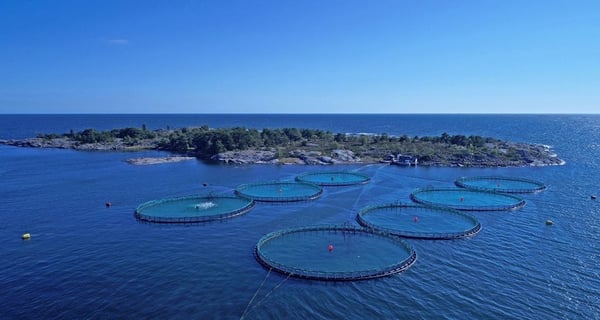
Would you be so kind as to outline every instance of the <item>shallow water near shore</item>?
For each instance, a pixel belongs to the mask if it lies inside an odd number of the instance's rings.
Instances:
[[[87,128],[106,129],[146,124],[151,129],[207,124],[212,127],[307,127],[347,133],[363,132],[413,135],[468,134],[549,145],[567,163],[562,166],[515,168],[406,168],[381,164],[334,167],[263,165],[234,166],[209,164],[196,160],[139,167],[125,162],[129,158],[169,156],[162,152],[92,152],[52,149],[35,149],[0,146],[0,287],[0,319],[140,318],[167,319],[276,319],[287,318],[404,319],[591,319],[600,318],[600,202],[591,199],[591,194],[600,194],[600,116],[578,115],[256,115],[97,115],[1,116],[0,138],[25,138],[40,132],[65,132]],[[513,176],[537,180],[549,186],[542,193],[520,195],[527,201],[522,210],[474,213],[484,229],[473,238],[446,241],[408,240],[417,251],[418,261],[403,274],[367,281],[335,283],[294,279],[267,270],[255,261],[252,248],[264,234],[284,228],[316,224],[354,224],[357,211],[368,205],[409,200],[409,193],[420,187],[452,187],[457,177],[485,175]],[[259,203],[245,215],[223,221],[190,225],[140,224],[132,214],[137,205],[155,199],[210,193],[232,195],[237,185],[266,181],[291,181],[301,173],[333,169],[354,171],[371,177],[369,184],[324,188],[323,196],[313,201],[284,204]],[[29,241],[20,240],[24,232],[32,233]],[[549,218],[555,223],[551,227],[544,224]]]

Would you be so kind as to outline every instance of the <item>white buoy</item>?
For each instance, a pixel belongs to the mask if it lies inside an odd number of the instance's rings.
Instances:
[[[548,219],[547,221],[546,219],[546,225],[553,225],[554,224],[552,220]]]
[[[22,239],[25,240],[27,240],[31,238],[31,237],[30,233],[25,233],[22,235]]]

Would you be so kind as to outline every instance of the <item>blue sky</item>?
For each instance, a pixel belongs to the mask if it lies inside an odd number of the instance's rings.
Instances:
[[[114,1],[10,0],[0,2],[0,113],[430,113],[599,113],[600,107],[600,1],[486,1],[446,1],[442,0],[382,1],[322,0],[318,1],[252,0],[230,1]]]

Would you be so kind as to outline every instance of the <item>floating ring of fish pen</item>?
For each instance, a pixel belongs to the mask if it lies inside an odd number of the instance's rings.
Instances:
[[[453,239],[472,236],[478,233],[481,228],[479,221],[474,217],[463,212],[448,208],[426,206],[413,204],[391,203],[365,207],[358,213],[356,219],[362,226],[384,232],[403,237],[425,239]]]
[[[362,174],[350,172],[338,171],[331,172],[319,172],[305,173],[300,175],[296,177],[296,181],[316,184],[322,186],[345,186],[350,185],[365,184],[370,181],[370,177]]]
[[[410,267],[416,260],[416,254],[413,247],[399,237],[386,233],[350,226],[340,226],[324,225],[293,228],[272,232],[262,237],[256,245],[254,251],[257,261],[266,268],[294,277],[317,280],[346,281],[370,279],[392,275],[403,271]]]
[[[497,176],[477,176],[473,177],[462,177],[456,180],[455,184],[459,187],[475,190],[484,191],[490,191],[510,193],[533,193],[540,192],[546,189],[546,185],[538,181],[520,178]]]
[[[312,183],[298,182],[265,182],[261,183],[244,184],[237,187],[235,192],[238,195],[252,199],[256,201],[273,202],[284,202],[307,201],[317,199],[322,195],[323,191],[321,187]]]
[[[212,221],[235,217],[246,213],[254,207],[255,203],[252,199],[238,197],[216,196],[186,196],[188,197],[171,198],[149,201],[138,206],[135,211],[136,218],[146,222],[169,223],[192,223]]]
[[[418,203],[431,206],[438,206],[451,208],[459,210],[472,211],[493,211],[512,210],[520,208],[525,205],[525,200],[519,197],[509,194],[497,192],[481,191],[473,190],[462,188],[423,188],[413,191],[410,195],[411,200]]]

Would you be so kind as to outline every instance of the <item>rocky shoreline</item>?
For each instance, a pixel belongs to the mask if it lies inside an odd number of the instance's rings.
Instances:
[[[352,150],[336,149],[328,152],[300,149],[295,149],[282,153],[281,149],[275,148],[256,150],[228,151],[219,153],[210,157],[210,160],[226,164],[284,164],[307,165],[332,165],[355,164],[386,163],[404,166],[411,166],[415,165],[424,166],[451,167],[511,167],[534,166],[563,165],[564,161],[560,159],[551,150],[549,146],[536,144],[507,143],[497,150],[504,153],[510,148],[518,150],[518,160],[508,161],[490,154],[437,154],[430,159],[425,160],[414,157],[390,153],[383,153],[379,150],[373,150],[357,155]],[[125,151],[158,150],[158,144],[153,140],[142,140],[132,144],[125,143],[122,139],[116,139],[108,143],[80,143],[64,137],[50,139],[36,138],[0,140],[0,144],[20,147],[43,148],[54,148],[96,151]],[[150,158],[136,158],[127,160],[128,163],[136,165],[146,165],[184,161],[197,158],[191,155]]]
[[[386,163],[391,165],[406,166],[461,167],[514,167],[564,165],[566,163],[550,151],[549,147],[540,145],[534,154],[523,150],[521,159],[516,161],[508,161],[498,158],[466,155],[460,156],[451,156],[444,159],[437,159],[433,161],[421,161],[417,158],[403,155],[389,154],[381,158],[376,158],[369,156],[362,158],[355,155],[351,150],[334,149],[329,155],[325,155],[321,152],[296,149],[292,151],[285,157],[277,157],[276,151],[252,150],[223,152],[211,157],[212,160],[227,164],[286,164],[309,165],[335,165],[358,164]]]
[[[153,140],[142,140],[132,145],[124,142],[123,139],[117,139],[109,143],[81,143],[68,138],[61,137],[52,139],[36,138],[16,139],[0,140],[0,144],[20,147],[43,148],[52,148],[97,151],[126,151],[149,150],[157,149],[157,143]]]
[[[144,157],[127,159],[126,162],[133,165],[152,165],[168,163],[172,163],[186,161],[196,159],[195,157],[177,156],[169,156],[165,157]]]
[[[211,158],[212,160],[229,164],[292,164],[315,165],[353,164],[356,163],[366,163],[360,158],[355,156],[353,152],[349,150],[335,149],[329,155],[325,155],[321,152],[317,151],[309,151],[297,149],[290,152],[283,157],[279,157],[275,150],[256,150],[230,151],[219,153]],[[368,161],[371,162],[378,162],[376,161]]]

